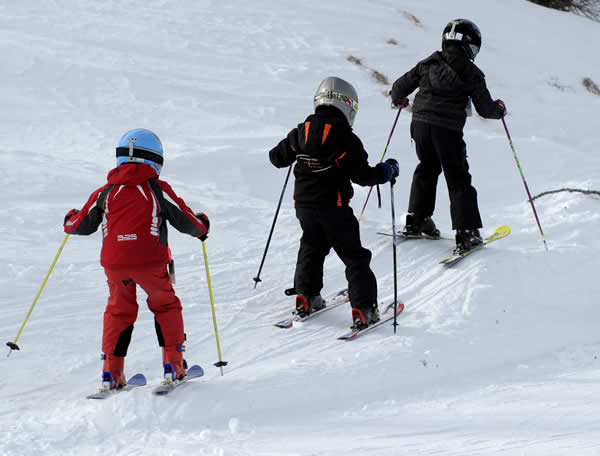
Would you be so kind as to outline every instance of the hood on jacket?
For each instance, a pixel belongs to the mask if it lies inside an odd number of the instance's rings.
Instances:
[[[154,169],[148,164],[127,163],[117,166],[119,167],[113,169],[108,173],[107,180],[109,184],[120,185],[139,185],[150,179],[158,177],[156,170]]]

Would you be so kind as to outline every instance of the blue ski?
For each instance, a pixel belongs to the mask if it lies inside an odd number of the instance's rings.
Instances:
[[[102,400],[124,391],[129,391],[137,387],[144,386],[146,385],[146,379],[144,375],[139,373],[132,377],[127,381],[127,385],[122,388],[116,389],[101,389],[96,393],[87,396],[87,399],[98,399]]]
[[[177,388],[185,383],[190,380],[203,376],[204,374],[203,368],[198,365],[194,365],[187,369],[187,376],[180,380],[176,380],[168,382],[164,381],[158,386],[153,389],[153,395],[166,395],[173,391]]]

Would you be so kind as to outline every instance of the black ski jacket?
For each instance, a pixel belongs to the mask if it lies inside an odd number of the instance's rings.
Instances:
[[[485,118],[498,119],[502,117],[502,111],[492,99],[486,85],[484,73],[471,61],[466,57],[463,50],[457,46],[450,46],[442,51],[435,52],[427,58],[419,62],[415,67],[395,81],[391,90],[392,102],[397,104],[419,87],[412,106],[413,120],[420,121],[455,130],[462,131],[466,121],[466,109],[470,97],[478,113]]]
[[[353,195],[351,181],[362,186],[369,186],[386,182],[382,168],[369,166],[367,154],[358,136],[354,134],[343,113],[336,108],[329,106],[319,106],[315,113],[307,117],[305,121],[289,132],[286,138],[269,152],[269,159],[275,167],[282,168],[296,162],[294,169],[295,180],[294,197],[296,207],[328,207],[347,206]]]

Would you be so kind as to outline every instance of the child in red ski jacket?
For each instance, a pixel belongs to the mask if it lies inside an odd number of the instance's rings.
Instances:
[[[160,139],[149,130],[138,129],[129,131],[123,135],[116,150],[117,167],[109,172],[107,184],[95,191],[81,210],[72,209],[65,217],[64,230],[68,234],[90,235],[102,225],[103,243],[101,253],[101,263],[105,270],[110,294],[105,312],[102,344],[103,358],[103,387],[112,389],[125,386],[124,363],[138,311],[135,286],[140,286],[148,295],[147,302],[149,309],[154,313],[157,336],[163,351],[163,362],[166,379],[181,378],[186,375],[186,364],[183,358],[185,337],[181,303],[170,282],[167,267],[169,256],[166,220],[179,231],[205,240],[209,229],[209,221],[205,214],[196,214],[177,196],[168,183],[158,178],[163,164],[163,151]]]

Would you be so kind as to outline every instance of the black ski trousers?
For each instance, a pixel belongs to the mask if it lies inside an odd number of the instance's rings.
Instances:
[[[332,247],[346,267],[345,272],[348,283],[349,297],[352,307],[364,311],[372,307],[377,302],[377,285],[375,276],[370,268],[371,252],[361,245],[359,228],[359,224],[350,207],[343,206],[332,208],[296,208],[296,215],[299,221],[303,232],[298,255],[294,281],[294,286],[297,293],[309,296],[319,295],[323,285],[323,267],[325,258]]]
[[[482,224],[477,201],[477,192],[471,184],[471,178],[462,131],[453,130],[414,120],[411,124],[411,136],[415,143],[417,156],[420,161],[414,172],[410,195],[408,211],[418,217],[432,216],[434,211],[438,178],[443,170],[449,193],[452,229],[476,229],[481,228]]]

